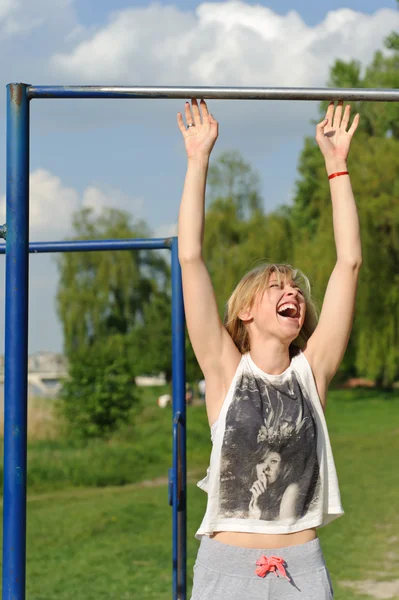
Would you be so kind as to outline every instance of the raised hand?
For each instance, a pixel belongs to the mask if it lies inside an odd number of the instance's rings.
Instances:
[[[210,154],[218,136],[218,123],[209,112],[205,101],[201,100],[199,109],[197,100],[193,99],[191,103],[191,109],[188,101],[185,105],[185,118],[187,126],[184,123],[182,114],[180,112],[176,115],[179,128],[183,136],[187,153],[189,159],[194,158],[208,158]]]
[[[256,480],[250,489],[252,496],[249,506],[249,512],[251,517],[257,519],[261,518],[261,510],[258,503],[259,497],[266,491],[267,487],[267,480],[266,476],[263,472],[257,481]]]
[[[351,127],[348,129],[351,108],[349,103],[343,111],[343,101],[338,102],[334,114],[334,102],[330,102],[327,110],[325,119],[316,126],[316,140],[321,151],[326,161],[331,163],[335,161],[338,163],[346,162],[349,152],[352,138],[358,126],[360,118],[358,113],[354,118]]]

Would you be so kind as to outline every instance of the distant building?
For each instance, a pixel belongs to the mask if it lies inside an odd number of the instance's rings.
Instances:
[[[28,357],[28,396],[52,397],[56,397],[60,391],[62,379],[66,377],[68,372],[68,364],[66,359],[62,354],[49,352],[37,352]],[[4,391],[4,357],[0,356],[0,396],[3,397]]]
[[[59,353],[47,352],[38,352],[28,356],[28,395],[35,397],[43,397],[56,398],[61,388],[62,381],[68,374],[68,362],[65,356]],[[166,381],[163,373],[156,376],[138,376],[135,380],[137,386],[158,386],[165,385]],[[2,399],[4,394],[4,357],[0,355],[0,399]]]
[[[167,383],[164,373],[159,373],[161,374],[155,376],[147,375],[138,376],[134,379],[137,386],[145,387],[152,386],[162,386]]]

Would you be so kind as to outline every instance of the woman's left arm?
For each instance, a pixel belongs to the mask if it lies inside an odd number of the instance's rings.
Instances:
[[[325,295],[318,325],[308,342],[304,353],[311,365],[320,395],[324,396],[329,383],[337,371],[344,355],[349,339],[352,326],[359,272],[362,260],[359,221],[349,174],[333,176],[330,180],[330,186],[333,215],[333,224],[337,258],[335,266],[329,280]],[[327,176],[347,172],[347,161],[351,141],[359,122],[359,115],[356,115],[349,130],[350,105],[343,110],[343,103],[339,102],[334,112],[334,102],[328,106],[325,120],[317,125],[316,140],[325,159]]]

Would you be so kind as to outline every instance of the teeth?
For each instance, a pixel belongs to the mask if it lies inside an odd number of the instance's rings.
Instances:
[[[286,310],[291,309],[295,311],[294,316],[293,314],[294,317],[298,316],[299,312],[299,311],[298,307],[295,304],[291,303],[284,303],[283,305],[278,308],[278,313],[280,314]]]

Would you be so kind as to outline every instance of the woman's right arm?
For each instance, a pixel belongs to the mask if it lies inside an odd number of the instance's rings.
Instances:
[[[217,305],[211,280],[202,255],[205,213],[205,188],[210,154],[218,136],[218,123],[208,112],[205,101],[201,101],[201,117],[197,101],[193,99],[191,112],[189,102],[185,107],[185,116],[187,125],[193,122],[193,126],[185,128],[182,115],[178,113],[178,124],[183,136],[188,158],[188,162],[178,221],[179,258],[182,270],[184,305],[189,336],[197,359],[206,379],[207,391],[207,405],[209,396],[219,396],[218,387],[221,395],[225,393],[237,367],[241,355],[222,323],[218,313]]]

